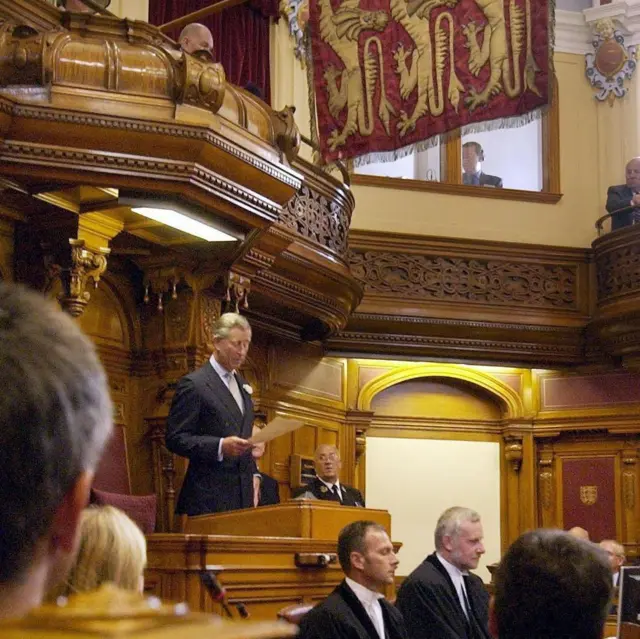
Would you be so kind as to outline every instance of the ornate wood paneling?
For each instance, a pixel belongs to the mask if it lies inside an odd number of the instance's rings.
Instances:
[[[329,341],[330,348],[342,351],[360,351],[440,357],[470,357],[489,360],[574,363],[582,359],[582,333],[589,319],[589,251],[513,244],[448,239],[354,231],[350,235],[349,263],[353,274],[365,290],[363,299],[350,319],[346,329]]]

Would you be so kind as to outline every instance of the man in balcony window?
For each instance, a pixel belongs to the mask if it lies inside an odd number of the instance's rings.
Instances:
[[[612,214],[611,221],[611,231],[634,224],[640,217],[640,157],[636,157],[628,162],[625,169],[626,183],[622,185],[613,186],[609,187],[607,195],[606,210]]]
[[[482,170],[482,163],[485,159],[484,151],[481,145],[476,142],[472,141],[463,144],[462,149],[463,184],[483,186],[498,188],[503,188],[503,183],[502,178],[484,173]]]

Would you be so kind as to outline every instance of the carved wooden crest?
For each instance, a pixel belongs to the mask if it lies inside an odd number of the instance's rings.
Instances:
[[[590,506],[594,505],[597,501],[598,497],[598,487],[594,485],[587,485],[585,486],[580,486],[580,498],[581,502],[585,505]]]

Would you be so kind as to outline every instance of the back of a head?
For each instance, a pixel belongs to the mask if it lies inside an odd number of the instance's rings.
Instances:
[[[0,283],[0,404],[0,449],[3,453],[0,475],[3,497],[0,501],[0,584],[17,582],[30,565],[37,543],[50,529],[56,510],[81,473],[95,468],[111,431],[112,408],[105,374],[92,344],[72,319],[40,295],[17,285]]]
[[[111,506],[92,506],[83,512],[80,525],[78,552],[62,589],[56,593],[67,596],[79,592],[94,590],[104,583],[110,582],[123,589],[136,591],[140,589],[143,571],[146,564],[146,540],[141,530],[125,513]]]
[[[608,612],[612,586],[611,574],[605,553],[594,544],[577,539],[564,531],[540,529],[526,533],[513,543],[502,559],[495,574],[494,612],[499,639],[602,639],[605,618]]]

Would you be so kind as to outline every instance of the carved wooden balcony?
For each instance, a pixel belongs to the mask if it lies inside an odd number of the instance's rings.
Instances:
[[[362,291],[346,266],[346,240],[354,200],[347,186],[297,157],[300,139],[291,108],[277,113],[255,96],[227,82],[221,65],[183,53],[174,42],[148,23],[88,14],[63,13],[42,0],[0,0],[0,187],[4,189],[4,204],[12,216],[27,223],[16,250],[47,264],[41,281],[59,271],[67,310],[80,315],[88,299],[86,284],[99,279],[109,261],[143,282],[160,307],[166,286],[221,292],[244,304],[250,291],[251,313],[269,327],[318,339],[344,326]],[[131,212],[131,199],[170,200],[237,239],[212,245],[156,222],[143,221]]]
[[[640,363],[640,225],[626,227],[599,237],[593,244],[593,248],[597,282],[597,303],[590,331],[602,350],[613,356],[621,357],[625,366],[636,368]]]

